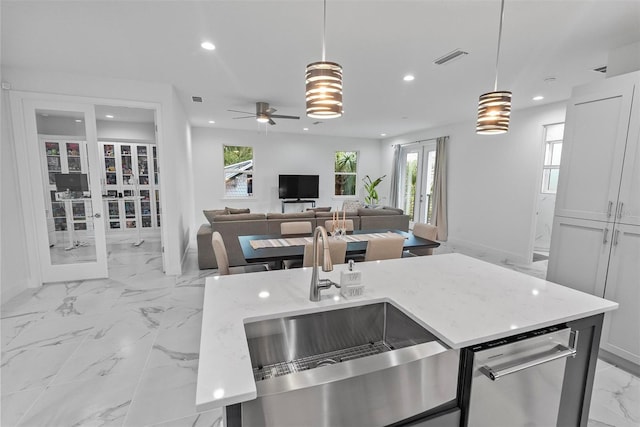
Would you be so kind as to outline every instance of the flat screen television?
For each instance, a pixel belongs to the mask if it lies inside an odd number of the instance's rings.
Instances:
[[[80,192],[89,191],[88,181],[87,178],[87,174],[79,174],[55,174],[55,180],[56,190],[59,192],[67,191],[68,190],[72,192]]]
[[[319,175],[279,175],[279,199],[315,199],[319,197]]]

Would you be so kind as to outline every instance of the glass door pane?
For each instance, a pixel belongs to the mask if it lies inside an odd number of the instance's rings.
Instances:
[[[85,113],[80,111],[66,111],[43,109],[36,109],[35,114],[37,133],[39,137],[41,158],[45,168],[43,187],[45,191],[44,202],[50,263],[52,266],[85,263],[94,263],[98,261],[94,230],[93,203],[91,197],[91,179],[88,168],[89,166],[85,124],[86,120]],[[65,136],[44,136],[53,134],[62,134]]]

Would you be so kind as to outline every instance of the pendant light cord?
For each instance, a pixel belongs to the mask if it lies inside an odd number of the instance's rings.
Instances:
[[[499,30],[497,50],[496,59],[495,74],[494,91],[497,91],[498,85],[498,68],[500,51],[501,43],[501,37],[503,24],[504,12],[504,0],[501,0],[501,6],[500,19]],[[323,46],[323,58],[324,56],[324,44]]]
[[[325,62],[326,40],[325,42],[326,34],[326,0],[324,0],[323,21],[323,28],[322,49],[322,62]]]

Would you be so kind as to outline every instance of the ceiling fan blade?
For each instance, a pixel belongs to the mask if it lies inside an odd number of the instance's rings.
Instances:
[[[277,123],[270,118],[272,117],[269,117],[269,122],[267,122],[271,125],[275,125]]]
[[[300,117],[298,116],[280,115],[271,115],[270,117],[276,118],[291,119],[300,119]]]
[[[272,107],[269,107],[265,112],[270,115],[275,112],[278,110]]]
[[[231,109],[227,110],[227,111],[232,112],[234,112],[246,114],[250,114],[254,116],[255,118],[255,114],[253,112],[249,112],[236,110],[229,110]]]
[[[255,118],[255,116],[253,115],[251,116],[235,117],[232,119],[242,119],[251,118]]]

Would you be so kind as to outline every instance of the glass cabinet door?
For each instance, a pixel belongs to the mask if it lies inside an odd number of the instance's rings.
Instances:
[[[123,184],[128,185],[134,184],[133,179],[133,166],[131,149],[131,145],[120,145],[121,165],[121,172]]]

